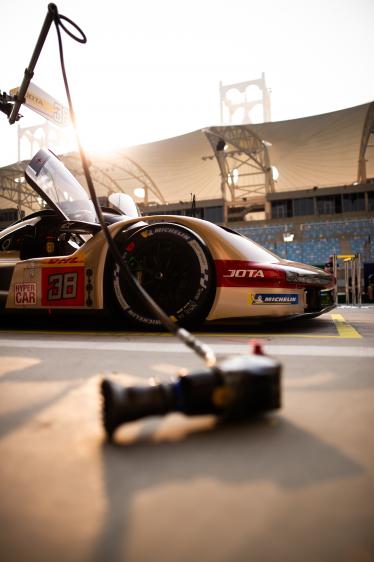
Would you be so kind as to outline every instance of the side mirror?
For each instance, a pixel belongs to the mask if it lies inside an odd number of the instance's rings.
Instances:
[[[123,214],[131,218],[135,218],[141,216],[138,208],[132,197],[127,194],[123,193],[112,193],[108,198],[110,205]]]

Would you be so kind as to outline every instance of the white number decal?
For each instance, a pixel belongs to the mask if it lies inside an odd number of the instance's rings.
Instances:
[[[48,287],[47,299],[50,301],[65,299],[72,299],[76,298],[77,294],[77,282],[78,276],[77,272],[68,272],[66,273],[49,275],[48,280],[49,289]]]

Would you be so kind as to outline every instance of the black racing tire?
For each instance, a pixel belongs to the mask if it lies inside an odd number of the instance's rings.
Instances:
[[[164,222],[142,227],[124,238],[117,241],[122,255],[131,271],[138,281],[164,312],[181,326],[192,327],[202,322],[210,311],[215,294],[215,269],[210,253],[202,239],[189,229],[183,226]],[[158,328],[162,326],[160,321],[154,317],[139,295],[126,279],[126,274],[114,263],[111,278],[114,300],[124,316],[136,327]]]

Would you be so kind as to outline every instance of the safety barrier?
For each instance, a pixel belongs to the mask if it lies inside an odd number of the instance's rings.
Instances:
[[[355,306],[361,306],[362,302],[362,287],[363,283],[361,254],[357,253],[355,254],[340,255],[334,254],[332,257],[332,266],[337,285],[335,299],[336,304],[338,304],[338,296],[344,294],[345,304]]]

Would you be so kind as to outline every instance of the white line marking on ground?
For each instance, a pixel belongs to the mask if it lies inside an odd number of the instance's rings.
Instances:
[[[108,351],[117,351],[151,353],[192,353],[187,347],[180,343],[167,342],[163,340],[163,342],[122,342],[116,341],[110,342],[96,341],[42,340],[26,339],[20,340],[0,339],[0,347],[7,348],[19,348],[56,350],[61,349],[77,350]],[[265,352],[271,355],[300,356],[331,357],[349,357],[374,358],[374,348],[368,348],[360,346],[346,346],[342,347],[338,346],[327,346],[283,345],[265,344],[264,347]],[[223,344],[215,344],[211,346],[215,353],[220,354],[231,354],[235,353],[246,354],[250,352],[250,348],[248,344]]]

